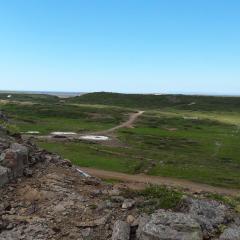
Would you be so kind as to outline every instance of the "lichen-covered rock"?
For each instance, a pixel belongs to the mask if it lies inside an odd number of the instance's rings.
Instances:
[[[180,213],[176,213],[169,211],[162,210],[158,210],[157,212],[151,215],[150,220],[146,222],[144,226],[142,227],[141,232],[138,232],[138,239],[141,240],[202,240],[202,234],[200,225],[193,219],[188,214]]]
[[[218,227],[219,225],[227,223],[229,219],[229,209],[223,204],[219,202],[213,200],[203,199],[194,199],[190,198],[185,201],[187,201],[188,209],[189,207],[188,212],[191,216],[194,219],[200,224],[205,238],[213,237],[216,233],[218,231]]]
[[[240,227],[238,226],[233,226],[231,227],[230,227],[224,230],[223,234],[220,236],[220,240],[240,240]]]
[[[113,229],[112,240],[129,240],[130,238],[130,225],[127,223],[119,220],[115,222]]]

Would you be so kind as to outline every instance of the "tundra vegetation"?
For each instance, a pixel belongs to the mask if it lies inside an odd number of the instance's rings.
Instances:
[[[13,94],[10,100],[5,93],[0,95],[0,109],[9,116],[11,120],[10,124],[16,125],[20,132],[39,131],[41,135],[46,135],[54,131],[69,131],[79,133],[90,133],[109,129],[127,120],[129,114],[141,110],[146,111],[136,121],[133,128],[123,128],[115,131],[114,135],[120,144],[100,144],[83,141],[55,141],[37,140],[40,146],[60,154],[69,159],[76,165],[129,173],[143,173],[151,175],[174,177],[217,186],[240,188],[240,150],[239,146],[240,138],[240,97],[218,97],[174,95],[146,95],[103,93],[92,93],[76,97],[64,99],[45,95],[35,95]]]

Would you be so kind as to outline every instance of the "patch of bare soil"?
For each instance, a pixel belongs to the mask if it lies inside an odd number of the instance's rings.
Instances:
[[[126,184],[127,185],[131,186],[136,183],[141,185],[142,186],[151,184],[158,185],[163,185],[175,187],[182,188],[191,192],[194,193],[199,192],[197,193],[205,192],[221,194],[225,194],[234,196],[238,196],[240,194],[240,190],[236,189],[224,188],[211,186],[209,185],[197,183],[185,180],[166,177],[153,176],[142,174],[133,175],[129,174],[122,173],[110,171],[106,171],[97,169],[89,168],[80,168],[84,171],[93,176],[104,179],[113,179],[120,180]]]

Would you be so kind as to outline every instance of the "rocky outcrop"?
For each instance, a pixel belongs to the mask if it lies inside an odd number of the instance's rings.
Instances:
[[[99,179],[94,178],[72,166],[71,162],[58,155],[39,149],[31,142],[21,140],[17,142],[7,136],[1,136],[0,142],[0,239],[43,240],[47,239],[80,240],[92,239],[101,240],[200,240],[205,239],[240,240],[240,220],[232,217],[230,208],[219,202],[205,199],[199,199],[188,197],[184,199],[178,213],[168,210],[159,210],[150,215],[143,214],[141,206],[146,205],[144,198],[131,195],[125,197],[121,187],[105,184]]]
[[[215,236],[219,231],[219,226],[222,225],[226,224],[230,221],[232,220],[230,214],[230,209],[223,204],[214,200],[200,199],[187,198],[186,201],[186,205],[188,209],[187,212],[189,215],[199,223],[203,231],[203,234],[205,238],[209,238]]]
[[[116,221],[113,228],[112,240],[129,240],[130,238],[130,225],[127,223],[123,221]]]
[[[220,240],[239,240],[240,238],[240,226],[232,226],[230,227],[225,229],[223,233],[222,235],[221,233]]]
[[[152,214],[150,218],[138,231],[139,240],[202,240],[202,233],[200,225],[189,215],[181,213],[175,213],[170,211],[160,210],[153,214]]]
[[[3,151],[0,157],[0,165],[3,167],[8,169],[7,174],[8,172],[8,181],[4,178],[6,181],[0,183],[2,185],[6,184],[7,182],[18,177],[19,177],[23,176],[24,170],[24,169],[28,167],[28,151],[27,147],[17,143],[13,143],[9,148]],[[6,170],[1,172],[3,173],[0,176],[4,177]]]

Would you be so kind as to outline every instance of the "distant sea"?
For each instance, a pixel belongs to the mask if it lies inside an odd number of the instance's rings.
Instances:
[[[0,93],[4,93],[17,94],[44,94],[56,96],[64,98],[78,96],[85,94],[87,93],[81,92],[66,92],[44,91],[14,91],[8,90],[10,91],[6,90],[0,90]]]

